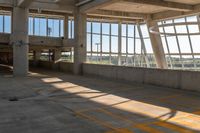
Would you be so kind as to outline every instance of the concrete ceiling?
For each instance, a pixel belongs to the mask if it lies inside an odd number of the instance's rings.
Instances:
[[[133,3],[131,4],[127,2],[117,2],[112,4],[111,4],[107,6],[100,8],[103,10],[117,11],[126,12],[142,13],[147,13],[147,14],[151,13],[155,13],[167,10],[167,8],[160,7],[158,6],[143,4],[139,4],[135,3],[133,5]]]
[[[188,4],[193,5],[200,4],[200,0],[164,0],[167,1],[174,2]]]

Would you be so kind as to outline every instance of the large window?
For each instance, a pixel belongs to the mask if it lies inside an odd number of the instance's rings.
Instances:
[[[146,24],[137,24],[123,23],[121,24],[117,23],[113,23],[94,21],[91,21],[87,22],[87,52],[88,62],[97,63],[107,64],[118,65],[130,66],[145,67],[156,67],[155,59],[154,58],[148,31]]]
[[[189,17],[178,18],[176,19],[159,22],[158,23],[160,32],[165,33],[161,35],[161,36],[164,49],[169,68],[182,69],[199,69],[200,67],[200,42],[199,44],[200,37],[199,30],[199,24],[198,26],[199,20],[199,16],[187,16]],[[168,33],[173,33],[171,34]]]
[[[8,12],[1,12],[0,15],[0,33],[11,33],[11,14]]]
[[[38,17],[32,16],[30,17],[29,18],[29,35],[40,36],[57,37],[63,37],[64,35],[63,36],[64,30],[64,19],[62,18],[43,17]]]

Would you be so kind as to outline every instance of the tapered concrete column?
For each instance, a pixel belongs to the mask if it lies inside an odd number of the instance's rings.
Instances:
[[[150,35],[151,42],[153,50],[157,65],[157,67],[163,69],[167,69],[168,67],[164,52],[164,47],[163,49],[162,41],[160,35],[149,33]],[[145,22],[147,22],[148,29],[153,26],[155,26],[155,30],[158,31],[159,31],[158,27],[157,26],[157,22],[155,21],[153,21],[149,19]]]
[[[53,50],[53,59],[54,63],[58,63],[60,61],[61,57],[61,55],[62,51],[60,49],[57,49]]]
[[[34,51],[34,66],[37,66],[40,60],[41,55],[41,51]]]
[[[86,14],[83,14],[77,10],[74,13],[75,29],[75,39],[76,43],[74,49],[74,74],[82,74],[82,63],[86,62],[86,53],[87,55],[86,50]]]
[[[28,10],[29,9],[25,8],[14,7],[13,10],[12,27],[11,43],[13,44],[13,71],[15,76],[23,76],[27,75],[29,70],[28,59],[28,52],[29,48],[28,43],[29,43],[28,34]]]

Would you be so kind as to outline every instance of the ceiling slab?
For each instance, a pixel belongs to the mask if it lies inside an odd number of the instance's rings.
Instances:
[[[200,0],[165,0],[163,1],[174,2],[186,4],[193,5],[200,4]]]
[[[134,3],[136,4],[132,4],[125,2],[116,2],[118,3],[114,3],[110,5],[103,7],[100,9],[114,11],[128,12],[143,13],[149,14],[150,13],[155,13],[165,11],[169,9],[167,8],[162,7],[151,5],[144,4],[140,4]]]

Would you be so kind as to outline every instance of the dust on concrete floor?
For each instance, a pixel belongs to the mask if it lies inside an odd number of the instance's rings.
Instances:
[[[200,95],[185,91],[147,85],[122,83],[100,79],[85,77],[69,75],[62,73],[40,70],[32,72],[28,77],[16,77],[14,78],[6,73],[7,74],[0,73],[0,133],[187,133],[200,132]],[[18,101],[9,101],[11,98],[18,98]]]

